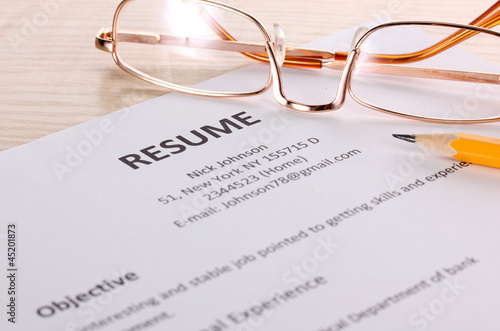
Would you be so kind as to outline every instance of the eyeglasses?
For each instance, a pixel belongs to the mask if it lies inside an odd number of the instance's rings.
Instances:
[[[500,0],[469,25],[439,22],[410,21],[385,23],[363,31],[354,37],[351,49],[341,52],[291,47],[286,47],[283,29],[276,23],[273,35],[254,16],[228,5],[208,0],[124,0],[119,5],[114,16],[112,28],[100,30],[96,38],[96,47],[111,53],[118,66],[128,73],[143,80],[172,90],[199,95],[219,97],[236,97],[260,94],[272,87],[275,99],[284,107],[303,112],[321,112],[339,109],[344,103],[347,93],[358,103],[381,112],[408,118],[443,123],[474,123],[500,121],[500,55],[494,51],[487,62],[483,57],[486,50],[500,50],[500,33],[488,29],[500,23]],[[308,94],[307,102],[295,100],[287,92],[309,88],[309,84],[302,81],[304,76],[300,71],[309,69],[311,79],[324,85]],[[285,83],[285,77],[296,84],[291,89]],[[229,71],[233,74],[219,75]],[[321,95],[325,91],[332,94]]]

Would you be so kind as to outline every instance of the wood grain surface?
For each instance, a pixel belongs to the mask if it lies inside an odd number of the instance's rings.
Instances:
[[[12,1],[3,0],[0,21],[0,150],[4,150],[33,140],[123,108],[164,94],[165,90],[143,82],[126,74],[115,65],[109,53],[97,50],[94,46],[94,39],[99,28],[110,27],[114,11],[119,2],[107,0],[34,0]],[[271,27],[273,22],[281,22],[286,33],[300,36],[299,42],[308,42],[381,16],[389,17],[393,20],[436,20],[468,23],[495,2],[490,0],[442,0],[438,1],[422,0],[287,0],[227,0],[225,2],[248,11],[258,17],[266,26]]]

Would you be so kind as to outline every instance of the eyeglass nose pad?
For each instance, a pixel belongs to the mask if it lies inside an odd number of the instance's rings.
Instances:
[[[275,53],[277,62],[280,68],[283,64],[285,59],[286,50],[285,41],[285,36],[284,31],[280,23],[275,23],[273,24],[274,30],[274,35]]]
[[[361,26],[363,27],[358,27],[358,28],[355,33],[353,39],[351,43],[350,50],[353,50],[358,42],[361,38],[369,29],[367,27]]]

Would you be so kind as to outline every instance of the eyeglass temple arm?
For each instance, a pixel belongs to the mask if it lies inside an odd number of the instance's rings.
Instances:
[[[458,32],[427,48],[417,52],[405,54],[390,55],[374,54],[370,54],[369,61],[377,63],[410,63],[420,61],[438,54],[454,46],[478,33],[469,31],[459,30]],[[292,53],[287,50],[283,65],[314,68],[322,68],[318,61],[321,55],[315,54],[314,50],[308,50],[306,57],[302,56],[296,52]],[[500,1],[498,1],[468,25],[474,25],[479,27],[490,28],[500,24]],[[226,30],[206,11],[202,9],[201,16],[214,32],[223,40],[236,41],[236,39]],[[347,52],[337,52],[332,54],[331,60],[340,61],[346,61],[348,54]],[[259,55],[246,52],[243,55],[262,61],[269,61],[266,54]]]
[[[410,63],[420,61],[438,54],[456,45],[477,34],[478,32],[467,30],[460,30],[439,42],[427,48],[420,51],[408,54],[388,55],[372,55],[373,62],[385,63],[389,62],[394,63]],[[469,23],[469,25],[481,27],[489,29],[500,24],[500,1],[499,0],[478,17]]]
[[[369,58],[367,61],[378,63],[391,63],[396,64],[417,62],[429,58],[442,52],[478,34],[480,32],[462,29],[437,43],[429,47],[414,53],[391,55],[373,54],[369,54]],[[471,22],[468,24],[471,25],[486,28],[488,29],[497,26],[500,22],[500,1],[498,1],[489,8],[482,14]]]
[[[210,48],[220,50],[230,50],[237,51],[253,59],[263,62],[270,62],[264,45],[253,45],[246,43],[239,43],[210,15],[204,9],[200,14],[205,20],[205,21],[222,40],[217,43],[213,41],[197,39],[197,48],[204,43],[204,48]],[[322,68],[325,61],[331,62],[337,60],[336,54],[327,51],[315,50],[300,48],[287,48],[285,60],[283,65],[318,69]],[[171,42],[177,37],[141,32],[129,32],[120,30],[118,33],[118,39],[122,41],[151,44],[168,44],[167,40]],[[112,29],[109,28],[100,30],[96,37],[95,46],[99,49],[111,53],[113,52],[112,35]],[[176,43],[182,42],[182,46],[187,46],[185,37],[181,41],[177,39]],[[345,61],[346,57],[343,52],[339,61]],[[188,41],[193,42],[192,37]]]
[[[486,28],[491,28],[499,24],[500,24],[500,1],[498,1],[494,4],[482,14],[470,23],[468,24]]]
[[[458,31],[458,32],[436,44],[418,52],[409,54],[387,55],[370,54],[371,62],[384,63],[409,63],[419,61],[437,54],[471,37],[475,34],[470,31]],[[344,62],[347,58],[347,52],[337,52],[333,53],[324,51],[299,48],[287,48],[283,65],[288,66],[311,68],[322,68],[324,64],[333,61],[339,61]],[[498,1],[469,24],[481,27],[488,28],[494,27],[500,23],[500,1]],[[236,42],[236,39],[226,30],[210,15],[205,11],[203,11],[203,16],[206,22],[217,35],[223,40]],[[96,38],[96,47],[107,52],[112,52],[112,34],[111,29],[102,29]],[[240,52],[249,57],[259,61],[268,62],[269,60],[265,51],[254,52],[249,50]],[[144,42],[146,39],[138,33],[136,38],[131,38],[135,42]]]
[[[419,68],[396,66],[394,64],[417,62],[437,54],[471,37],[478,33],[470,30],[461,30],[432,46],[418,52],[407,54],[388,55],[380,54],[367,54],[369,64],[364,64],[364,70],[367,71],[387,74],[427,78],[464,81],[481,83],[500,84],[500,75],[452,70]],[[292,49],[287,48],[283,65],[316,68],[324,66],[334,69],[342,69],[348,56],[348,52],[339,52],[333,53],[322,51],[302,49],[298,48]],[[498,25],[500,21],[500,0],[469,24],[487,28]],[[200,16],[216,35],[224,41],[236,43],[239,42],[213,18],[206,10],[201,9]],[[266,52],[253,53],[249,50],[241,53],[249,57],[261,61],[270,62]]]
[[[234,51],[239,52],[256,60],[264,62],[270,62],[264,45],[239,42],[235,40],[209,40],[198,38],[187,38],[163,35],[148,32],[119,30],[117,34],[118,41],[148,44],[158,44],[175,45],[189,47],[194,47],[218,50]],[[325,63],[337,60],[335,53],[320,50],[286,47],[286,65],[290,66],[314,68],[322,68]],[[100,29],[96,37],[95,44],[98,49],[112,53],[112,28]],[[345,61],[344,55],[338,61]]]
[[[254,56],[258,56],[263,58],[267,55],[265,45],[222,40],[209,40],[198,38],[187,38],[135,31],[124,31],[122,30],[117,32],[117,41],[156,45],[160,44],[172,46],[190,47],[237,52],[242,53],[250,53]],[[376,63],[366,63],[362,63],[364,72],[382,73],[391,75],[450,80],[495,84],[500,84],[500,75],[453,70],[435,69],[398,66]],[[112,33],[110,28],[101,30],[96,38],[96,46],[100,49],[110,52],[112,48],[111,37]],[[323,59],[331,58],[332,53],[324,51],[311,50],[298,48],[287,48],[287,53],[292,53],[299,57],[300,55],[307,56],[309,52],[322,55]],[[346,62],[340,61],[320,60],[323,67],[325,67],[336,70],[343,70]]]

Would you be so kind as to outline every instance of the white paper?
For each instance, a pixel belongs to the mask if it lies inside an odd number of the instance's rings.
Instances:
[[[500,172],[496,169],[464,164],[393,139],[392,133],[432,132],[436,125],[395,118],[368,110],[350,101],[339,111],[321,115],[295,113],[281,108],[268,93],[258,97],[239,99],[213,99],[173,93],[0,153],[1,238],[4,275],[0,283],[3,305],[2,330],[330,330],[495,330],[500,321],[498,309],[500,261],[498,257]],[[499,124],[476,126],[438,126],[448,132],[465,131],[494,136]],[[164,149],[160,144],[178,144],[180,136],[195,141],[192,129],[204,135],[208,141],[201,145]],[[118,159],[134,153],[151,164],[136,163],[136,170]],[[321,45],[333,49],[346,41],[338,36],[321,41]],[[10,297],[15,300],[15,324],[8,321]],[[13,266],[8,266],[8,243],[17,249]],[[210,130],[206,126],[222,128],[221,120],[231,128],[231,134]]]

